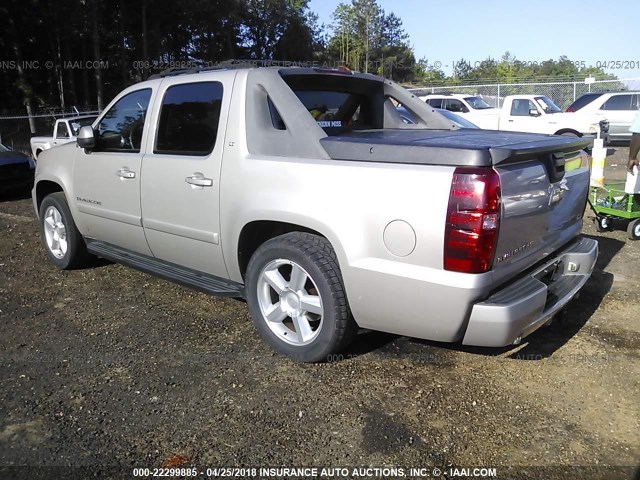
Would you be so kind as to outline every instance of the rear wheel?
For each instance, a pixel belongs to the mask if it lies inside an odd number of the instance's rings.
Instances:
[[[629,238],[633,240],[638,240],[640,237],[640,219],[636,219],[636,220],[631,221],[628,226],[627,231]]]
[[[302,362],[317,362],[326,360],[328,356],[341,350],[349,343],[357,329],[349,309],[341,275],[334,249],[325,238],[306,233],[294,232],[271,239],[258,248],[251,258],[246,273],[246,294],[248,306],[257,329],[261,335],[276,351]]]
[[[74,222],[65,197],[62,192],[56,192],[45,197],[41,204],[39,212],[41,237],[49,259],[57,266],[62,269],[72,269],[81,267],[87,264],[91,258],[83,239]]]
[[[598,232],[606,232],[611,230],[612,228],[612,222],[610,218],[605,216],[599,216],[595,218],[596,228]]]

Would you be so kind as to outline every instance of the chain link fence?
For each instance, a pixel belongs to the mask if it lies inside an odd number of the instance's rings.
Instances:
[[[622,80],[603,80],[587,83],[583,80],[579,81],[535,82],[504,84],[495,83],[491,84],[457,85],[418,87],[409,87],[411,91],[419,96],[431,94],[447,93],[479,95],[490,105],[496,107],[501,107],[505,96],[520,94],[543,95],[548,97],[564,111],[575,99],[588,92],[612,91],[629,90],[640,86],[640,77]]]
[[[75,108],[70,110],[54,109],[40,109],[33,111],[30,116],[20,112],[0,112],[0,143],[16,151],[31,155],[30,138],[34,136],[53,136],[53,127],[57,119],[82,115],[95,115],[99,113],[98,107],[90,106],[81,109]]]
[[[545,95],[554,101],[558,106],[564,110],[577,98],[588,92],[629,90],[636,89],[640,90],[640,77],[620,80],[601,80],[587,83],[583,80],[577,81],[530,82],[506,84],[490,83],[467,85],[412,86],[408,87],[412,92],[420,96],[435,93],[454,93],[474,95],[479,95],[489,104],[496,107],[501,107],[505,96],[517,94],[526,94]],[[22,114],[15,112],[0,112],[0,143],[19,151],[30,154],[30,138],[36,135],[51,136],[55,119],[79,115],[99,114],[98,107],[84,107],[78,110],[75,106],[72,110],[50,109],[41,109],[29,115]]]

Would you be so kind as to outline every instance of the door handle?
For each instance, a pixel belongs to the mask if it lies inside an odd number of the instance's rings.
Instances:
[[[185,182],[195,187],[213,187],[213,179],[204,177],[203,173],[197,172],[190,176],[185,178]]]
[[[129,170],[125,167],[117,171],[116,175],[123,179],[131,179],[135,178],[136,175],[134,171]]]

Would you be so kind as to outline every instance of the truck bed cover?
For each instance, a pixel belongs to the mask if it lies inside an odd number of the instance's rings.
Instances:
[[[332,159],[339,160],[434,165],[469,166],[489,166],[551,154],[574,152],[586,148],[592,140],[571,137],[485,130],[461,129],[452,131],[436,130],[404,130],[386,129],[355,131],[321,139],[321,144]],[[398,147],[402,147],[402,154],[398,154]]]

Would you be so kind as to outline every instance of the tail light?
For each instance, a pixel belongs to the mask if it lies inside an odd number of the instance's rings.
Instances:
[[[581,151],[574,155],[565,158],[565,164],[564,166],[565,174],[571,171],[582,168],[590,168],[590,157],[585,151]]]
[[[576,111],[572,108],[570,107],[566,109],[566,112],[571,113],[571,112],[575,112]]]
[[[498,174],[493,169],[481,168],[456,168],[453,176],[450,193],[446,224],[444,250],[444,269],[452,271],[470,273],[484,273],[491,269],[500,223],[500,183]]]

